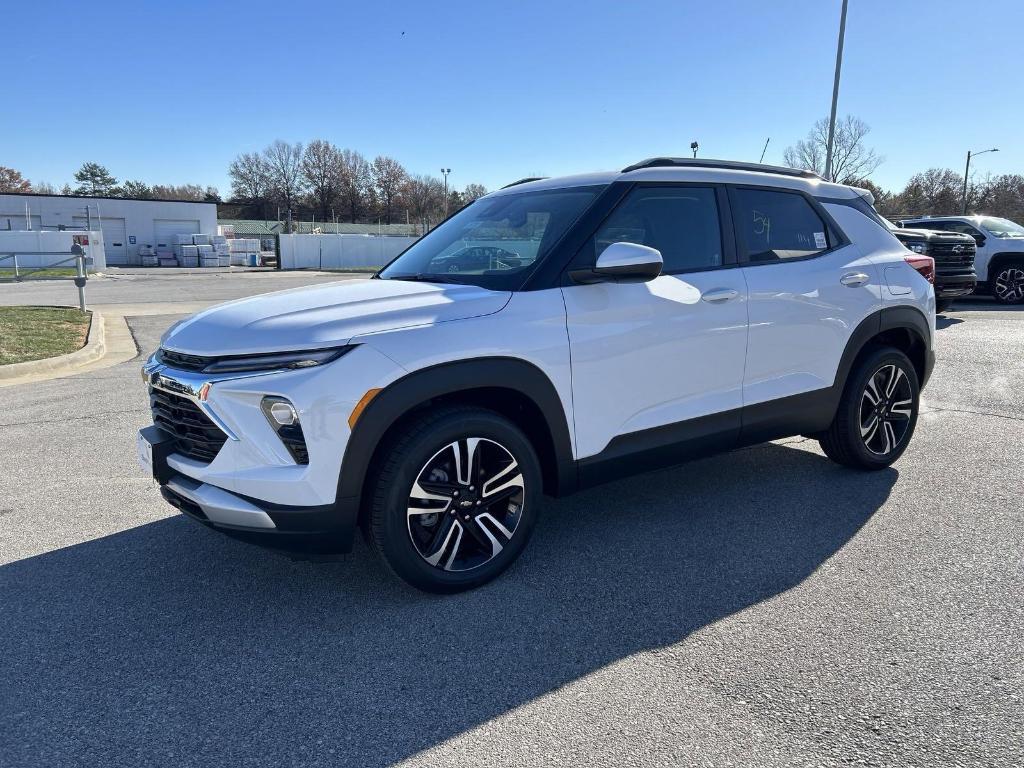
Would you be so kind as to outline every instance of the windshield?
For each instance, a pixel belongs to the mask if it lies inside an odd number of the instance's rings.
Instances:
[[[473,284],[497,290],[515,290],[521,286],[532,269],[551,249],[605,187],[591,186],[509,194],[481,198],[456,214],[420,239],[377,275],[382,279],[399,279]]]
[[[1009,238],[1024,238],[1024,227],[1012,221],[1001,218],[986,218],[980,220],[981,227],[995,237],[1000,239]]]

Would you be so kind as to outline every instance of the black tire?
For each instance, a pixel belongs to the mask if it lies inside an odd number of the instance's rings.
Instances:
[[[1010,305],[1018,305],[1024,303],[1024,260],[1015,260],[1000,262],[992,273],[992,277],[989,282],[992,294],[999,303]]]
[[[936,313],[939,314],[943,313],[947,311],[953,306],[954,300],[952,299],[938,299],[936,302]]]
[[[826,456],[840,465],[866,470],[878,470],[889,466],[903,454],[913,435],[918,415],[920,389],[916,371],[905,354],[893,347],[875,347],[865,353],[848,378],[837,412],[831,425],[818,439]],[[896,379],[891,397],[881,391],[880,405],[872,402],[872,392],[889,383],[890,366],[894,368],[892,374]],[[892,449],[884,450],[890,443]]]
[[[474,406],[441,407],[412,421],[383,448],[384,460],[376,473],[370,518],[371,543],[394,573],[415,588],[434,593],[454,593],[478,587],[500,575],[523,551],[534,528],[541,491],[541,469],[535,450],[521,430],[499,414]],[[493,500],[512,491],[507,500],[487,502],[487,484],[500,479],[501,485],[490,490]],[[473,467],[462,463],[467,455],[475,460]],[[423,513],[409,511],[424,508]]]

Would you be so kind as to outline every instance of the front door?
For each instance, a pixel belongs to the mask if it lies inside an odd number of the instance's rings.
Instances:
[[[725,191],[708,186],[640,184],[627,195],[573,262],[574,269],[593,265],[598,254],[613,241],[632,242],[659,249],[665,262],[662,275],[647,283],[574,285],[563,287],[570,346],[577,457],[614,458],[617,453],[636,453],[651,448],[660,452],[661,463],[672,463],[674,446],[690,438],[723,438],[726,443],[738,436],[747,330],[746,289],[741,270],[737,268],[731,238],[722,229],[720,211]]]

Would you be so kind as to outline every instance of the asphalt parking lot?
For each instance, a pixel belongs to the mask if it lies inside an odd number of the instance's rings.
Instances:
[[[872,475],[841,469],[797,437],[549,501],[527,552],[503,578],[485,588],[451,598],[416,593],[387,575],[363,545],[339,563],[298,562],[227,539],[174,514],[135,465],[135,429],[149,422],[137,361],[73,377],[0,390],[0,765],[819,765],[1020,766],[1024,754],[1024,310],[1003,310],[983,300],[964,303],[939,320],[937,367],[912,446],[893,468]],[[140,350],[149,352],[176,315],[134,318],[129,322]],[[40,303],[41,292],[36,286],[3,287],[0,303]],[[10,300],[18,288],[40,292],[34,302]],[[163,294],[197,290],[168,279]],[[262,289],[214,286],[205,295]]]

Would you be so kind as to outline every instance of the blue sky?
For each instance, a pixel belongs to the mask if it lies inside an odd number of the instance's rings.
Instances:
[[[453,187],[476,181],[492,188],[526,175],[553,175],[618,167],[655,154],[685,154],[695,138],[702,156],[757,161],[766,138],[772,138],[764,162],[781,162],[782,152],[829,110],[840,0],[717,0],[448,2],[304,3],[152,1],[73,3],[39,1],[5,8],[5,97],[0,112],[0,164],[15,167],[31,179],[63,184],[86,159],[103,163],[118,177],[157,183],[202,183],[228,191],[227,165],[238,152],[257,150],[277,138],[295,141],[324,138],[367,154],[391,154],[417,174],[451,166]],[[851,0],[839,114],[857,114],[873,128],[868,142],[887,158],[873,178],[885,188],[901,187],[912,173],[936,165],[961,171],[967,149],[1001,148],[973,165],[981,173],[1024,173],[1024,86],[1020,57],[1024,2],[996,0],[970,5],[952,0]]]

